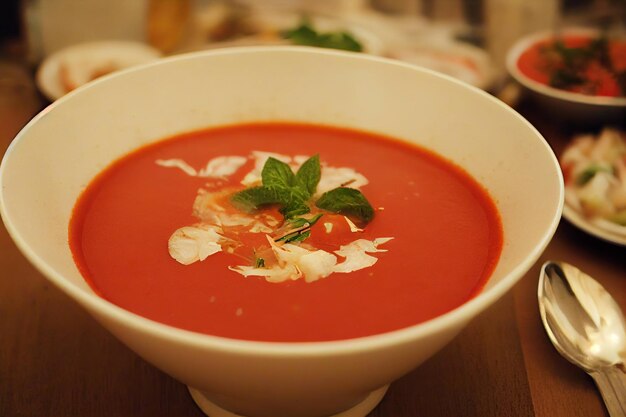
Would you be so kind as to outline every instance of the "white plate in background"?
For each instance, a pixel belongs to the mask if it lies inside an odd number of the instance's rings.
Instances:
[[[36,75],[36,83],[42,93],[49,99],[53,101],[61,97],[70,91],[81,86],[98,77],[112,72],[155,60],[161,57],[161,53],[156,49],[140,42],[122,41],[99,41],[97,42],[81,43],[59,50],[45,59],[40,66]]]
[[[492,61],[487,52],[482,49],[463,42],[456,41],[451,39],[439,39],[431,41],[427,38],[423,41],[396,47],[390,46],[386,56],[420,66],[448,75],[481,89],[488,90],[492,87],[495,79],[495,74]]]
[[[566,203],[565,202],[563,209],[563,217],[576,227],[591,235],[609,242],[624,246],[626,246],[626,233],[622,234],[615,231],[609,230],[591,221],[578,211]],[[614,225],[618,228],[620,226]]]

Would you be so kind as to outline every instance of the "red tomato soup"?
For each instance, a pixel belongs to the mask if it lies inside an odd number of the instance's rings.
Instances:
[[[463,170],[427,150],[400,141],[360,131],[305,124],[267,123],[230,126],[178,135],[137,150],[112,164],[89,185],[77,202],[70,224],[69,239],[76,263],[84,277],[97,294],[124,309],[156,321],[187,330],[236,339],[289,342],[324,341],[362,337],[404,328],[433,318],[460,306],[479,292],[494,269],[501,252],[503,233],[496,207],[484,189]],[[245,212],[231,203],[233,193],[246,189],[242,183],[259,162],[259,151],[290,156],[297,176],[298,155],[319,155],[322,169],[318,189],[322,187],[326,173],[335,173],[334,181],[342,181],[342,175],[356,176],[340,184],[340,188],[358,187],[374,213],[369,223],[351,213],[333,213],[315,206],[316,195],[307,200],[312,212],[300,215],[301,219],[323,214],[302,236],[303,228],[293,233],[303,240],[278,241],[283,218],[278,204],[270,204]],[[187,264],[172,255],[172,249],[195,250],[189,239],[177,246],[172,244],[176,231],[191,226],[205,234],[196,204],[208,195],[219,216],[249,216],[262,230],[253,231],[250,225],[220,223],[221,250]],[[276,251],[289,248],[294,252],[316,253],[307,264],[302,257],[289,277],[276,283],[258,275],[243,276],[243,270],[263,273],[284,264]],[[237,163],[226,174],[216,164],[203,172],[209,161],[224,161],[224,155]],[[345,246],[357,240],[370,250],[346,256]],[[351,272],[341,272],[350,256],[358,266]],[[309,271],[325,267],[325,277]],[[203,246],[201,253],[216,247],[214,243]]]
[[[521,72],[534,81],[560,89],[581,94],[611,97],[619,97],[626,96],[626,80],[624,76],[626,69],[626,41],[622,40],[576,35],[566,35],[555,39],[537,42],[520,55],[517,63]]]

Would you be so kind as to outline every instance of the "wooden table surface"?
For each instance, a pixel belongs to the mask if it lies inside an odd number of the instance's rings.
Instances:
[[[372,417],[452,416],[503,417],[607,416],[602,401],[591,379],[556,353],[544,332],[539,317],[536,292],[540,265],[547,259],[570,261],[598,279],[618,300],[626,310],[626,249],[591,237],[562,220],[554,238],[541,258],[515,288],[475,320],[448,346],[420,367],[393,384],[381,404],[371,413]],[[2,227],[0,231],[0,416],[48,417],[69,416],[202,416],[184,386],[145,362],[115,339],[71,300],[52,285],[25,260]],[[15,134],[45,103],[36,93],[30,73],[18,65],[0,61],[0,155],[4,152]],[[545,118],[527,102],[519,109],[542,133],[558,154],[574,131]]]

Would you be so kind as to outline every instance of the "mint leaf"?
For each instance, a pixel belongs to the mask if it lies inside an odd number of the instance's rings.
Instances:
[[[272,157],[269,157],[266,162],[262,170],[261,176],[262,178],[262,183],[264,187],[272,188],[285,189],[292,187],[294,185],[295,177],[289,165]]]
[[[308,219],[301,216],[310,212],[310,199],[315,193],[321,177],[321,170],[319,155],[314,155],[302,164],[295,175],[289,165],[274,158],[269,157],[262,170],[262,186],[248,188],[233,195],[230,200],[234,206],[248,212],[256,210],[266,205],[275,204],[279,206],[279,210],[285,218],[287,227],[277,240],[283,240],[287,242],[298,242],[307,238],[310,234],[310,227],[318,221],[322,214],[318,214]],[[341,187],[324,193],[315,203],[318,208],[332,212],[354,217],[365,223],[371,221],[374,216],[374,210],[360,191],[352,188]]]
[[[316,202],[317,207],[331,212],[338,213],[349,216],[354,216],[366,223],[372,220],[374,216],[374,210],[370,204],[360,191],[352,188],[339,187],[324,193]]]
[[[320,166],[319,155],[314,155],[302,164],[295,176],[296,182],[298,186],[304,189],[308,192],[308,197],[312,196],[315,192],[321,177],[321,168]]]
[[[277,242],[282,241],[286,242],[301,241],[310,235],[310,229],[324,214],[319,213],[309,218],[297,217],[287,220],[277,231],[277,236],[273,239]],[[303,237],[297,237],[303,235]]]
[[[292,201],[290,202],[279,210],[283,216],[287,219],[293,218],[293,217],[305,214],[310,212],[310,209],[308,205],[305,201],[300,200],[298,201]]]
[[[280,210],[281,214],[287,219],[310,212],[310,209],[307,202],[310,197],[306,191],[296,186],[283,189],[280,190],[281,199],[280,203],[282,206]]]
[[[289,165],[275,158],[269,157],[263,167],[261,177],[263,186],[249,188],[235,194],[231,197],[231,201],[235,207],[248,212],[254,211],[266,205],[273,204],[279,205],[281,214],[287,219],[311,212],[308,203],[311,196],[315,191],[320,178],[321,172],[318,156],[314,156],[306,161],[298,171],[298,174],[294,174]]]
[[[243,211],[250,212],[258,209],[265,205],[280,203],[284,198],[284,197],[280,191],[281,190],[258,186],[243,190],[234,194],[231,198],[232,204],[237,208]]]

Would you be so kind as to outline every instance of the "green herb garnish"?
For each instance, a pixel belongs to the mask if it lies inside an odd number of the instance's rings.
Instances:
[[[604,165],[597,164],[593,164],[588,167],[579,174],[576,179],[576,183],[579,185],[584,185],[592,179],[597,173],[602,172],[606,172],[611,173],[613,172],[612,167]]]
[[[314,155],[302,164],[295,176],[295,180],[298,186],[306,190],[311,197],[316,192],[318,184],[321,178],[321,168],[319,159],[319,155]]]
[[[316,202],[316,207],[333,212],[356,217],[366,223],[372,220],[374,214],[374,210],[362,193],[356,189],[339,187],[325,193]]]
[[[314,29],[308,19],[303,19],[299,26],[282,33],[283,38],[291,40],[295,44],[299,45],[310,46],[359,52],[363,52],[363,47],[350,33],[343,31],[320,33]]]
[[[296,242],[306,239],[310,234],[310,228],[318,221],[322,214],[318,214],[309,218],[303,216],[311,211],[311,204],[315,204],[320,209],[353,217],[366,224],[374,218],[374,210],[365,197],[359,190],[345,187],[339,187],[325,193],[315,202],[311,201],[321,177],[321,169],[319,156],[315,155],[304,162],[295,174],[287,164],[270,156],[264,166],[261,175],[262,185],[246,189],[236,193],[231,197],[231,201],[234,206],[246,212],[251,212],[270,205],[277,205],[285,218],[285,223],[279,230],[275,241]]]
[[[549,81],[549,85],[556,88],[565,89],[584,84],[587,80],[586,78],[577,72],[570,69],[565,68],[561,68],[554,71],[551,75]]]
[[[319,158],[315,156],[306,161],[295,176],[288,164],[271,157],[269,157],[262,170],[262,186],[249,188],[235,194],[231,199],[232,203],[238,208],[248,212],[256,210],[264,206],[274,204],[281,206],[280,212],[287,219],[310,212],[308,201],[314,192],[319,178],[319,172],[316,182],[311,191],[310,183],[315,176],[315,170],[308,166],[316,161],[319,168]],[[309,162],[312,158],[314,162]]]
[[[255,261],[255,268],[264,268],[265,266],[265,262],[264,258],[258,257],[257,257]]]
[[[588,45],[581,47],[569,47],[561,40],[557,40],[550,45],[541,48],[541,52],[545,57],[547,62],[545,68],[549,75],[548,84],[553,87],[563,89],[569,89],[575,87],[581,87],[590,94],[594,94],[599,86],[591,82],[588,70],[595,62],[601,68],[610,74],[616,82],[622,95],[626,95],[626,83],[623,79],[624,75],[615,69],[611,58],[608,38],[604,35],[590,41]]]
[[[287,220],[287,224],[279,229],[278,237],[274,238],[275,242],[282,241],[286,243],[293,242],[302,241],[310,236],[310,228],[324,215],[320,213],[309,219],[303,217],[299,217]]]

